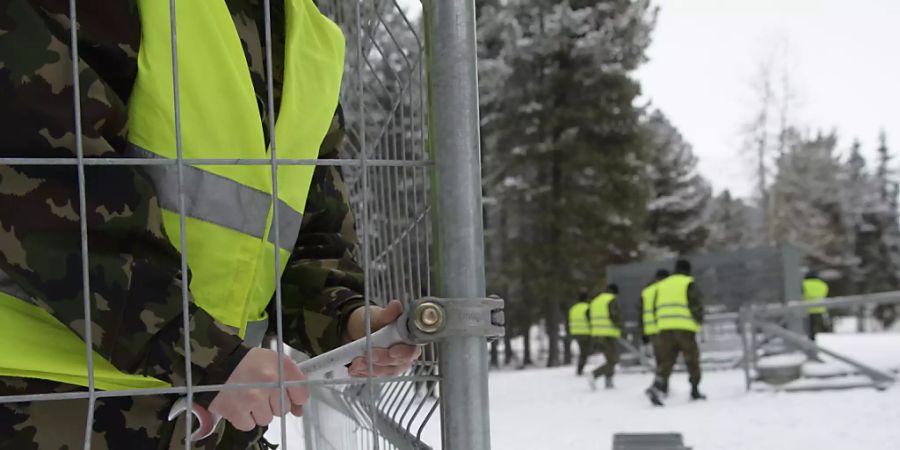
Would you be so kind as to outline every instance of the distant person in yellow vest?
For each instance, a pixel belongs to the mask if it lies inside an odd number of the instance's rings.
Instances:
[[[569,335],[578,345],[579,357],[578,355],[577,372],[578,376],[582,375],[587,359],[591,353],[591,331],[589,319],[589,306],[588,297],[586,291],[579,294],[579,300],[569,309],[568,316],[568,329]]]
[[[642,290],[641,295],[641,305],[640,324],[642,332],[642,340],[645,345],[651,345],[657,368],[659,364],[658,335],[654,307],[659,282],[667,278],[671,273],[664,269],[660,269],[656,273],[653,281]]]
[[[679,354],[683,355],[689,374],[691,386],[691,399],[700,400],[707,398],[698,390],[701,378],[700,355],[695,334],[700,330],[704,315],[702,294],[691,275],[691,265],[688,260],[681,259],[676,262],[675,273],[658,283],[654,308],[656,323],[658,330],[658,366],[653,384],[645,391],[648,397],[655,406],[663,406],[662,398],[668,394],[668,381]]]
[[[810,271],[806,276],[803,282],[803,294],[805,302],[815,302],[827,298],[829,294],[829,287],[826,282],[819,278],[816,272]],[[818,333],[827,331],[826,322],[827,309],[822,306],[808,308],[807,329],[810,340],[815,340]]]
[[[619,358],[618,351],[618,340],[621,335],[622,319],[616,298],[618,291],[617,285],[611,283],[605,292],[601,294],[591,301],[589,310],[590,318],[591,334],[594,340],[593,344],[597,346],[606,358],[604,364],[594,370],[589,378],[589,384],[592,390],[596,390],[596,379],[601,376],[605,376],[605,387],[609,389],[613,388],[613,379],[615,368]]]

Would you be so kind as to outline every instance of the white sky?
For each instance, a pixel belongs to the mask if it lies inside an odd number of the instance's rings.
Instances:
[[[650,61],[638,73],[647,98],[664,111],[692,144],[700,160],[700,171],[711,180],[717,191],[727,188],[740,195],[752,193],[752,169],[747,158],[740,156],[740,129],[753,112],[752,78],[759,62],[782,43],[787,43],[793,80],[801,100],[797,117],[800,123],[812,128],[838,128],[845,147],[856,137],[862,141],[867,157],[874,154],[879,129],[885,127],[894,151],[900,150],[900,7],[900,0],[656,0],[661,9],[658,24],[649,53]]]
[[[750,85],[761,60],[786,47],[793,85],[799,98],[794,120],[808,129],[838,129],[845,150],[855,138],[861,141],[871,165],[880,128],[886,129],[892,149],[900,155],[900,0],[654,0],[661,11],[649,53],[650,61],[637,72],[647,101],[663,110],[691,144],[699,158],[701,172],[711,180],[716,191],[727,189],[740,196],[751,196],[754,184],[750,160],[741,155],[741,128],[753,114],[754,97]],[[418,0],[400,0],[401,5],[417,8]],[[900,168],[900,156],[895,164]]]

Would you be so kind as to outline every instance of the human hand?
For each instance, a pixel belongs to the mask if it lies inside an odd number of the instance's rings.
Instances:
[[[421,355],[421,348],[417,346],[404,344],[397,344],[388,348],[372,348],[372,354],[373,376],[379,377],[400,375],[411,367],[412,363]],[[378,330],[395,321],[403,313],[403,304],[397,300],[392,300],[386,307],[370,306],[370,318],[373,332]],[[365,311],[363,306],[353,311],[348,321],[346,337],[348,341],[356,340],[365,336]],[[349,374],[354,377],[365,377],[367,373],[367,357],[357,357],[351,363],[348,369]]]
[[[210,413],[218,415],[230,422],[237,429],[243,431],[251,431],[257,426],[268,426],[276,415],[282,417],[286,414],[281,411],[279,388],[253,388],[220,391],[208,407]],[[248,352],[228,378],[226,384],[269,383],[278,381],[278,353],[265,348],[253,348]],[[310,396],[307,387],[287,387],[286,392],[285,411],[289,411],[297,416],[302,415],[303,405]],[[305,377],[290,358],[286,356],[282,360],[285,381],[305,380]]]

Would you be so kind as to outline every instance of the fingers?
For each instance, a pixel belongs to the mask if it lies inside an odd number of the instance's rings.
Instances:
[[[233,412],[230,414],[222,416],[237,429],[241,431],[248,432],[253,430],[257,425],[257,423],[252,416],[250,412],[246,412],[242,413],[238,412]]]
[[[388,349],[382,348],[372,348],[373,376],[379,377],[400,375],[409,369],[413,361],[421,355],[421,348],[417,346],[413,346],[404,344],[397,344]],[[367,361],[366,357],[359,357],[354,359],[348,369],[349,374],[354,377],[364,377],[368,374]]]
[[[379,329],[396,320],[403,312],[403,306],[401,302],[397,300],[393,300],[389,302],[387,306],[379,311],[373,310],[376,315],[372,318],[378,320],[373,320],[373,327],[375,330]]]
[[[285,403],[282,408],[280,401],[280,390],[276,388],[228,390],[218,393],[210,405],[209,411],[219,415],[228,421],[237,429],[243,431],[252,431],[255,427],[269,425],[276,416],[283,416],[286,411],[302,414],[302,405],[310,398],[307,386],[286,387]],[[270,383],[278,381],[279,358],[277,353],[266,349],[256,348],[249,351],[227,379],[226,384],[258,383]],[[287,356],[281,359],[285,382],[304,380],[305,376]]]
[[[275,398],[275,409],[272,409],[271,401],[272,395],[265,401],[257,404],[252,408],[250,413],[254,420],[256,425],[263,426],[267,426],[272,422],[274,415],[272,413],[278,411],[278,400],[277,389],[274,396]]]
[[[309,389],[305,386],[287,387],[287,396],[291,405],[303,405],[308,401],[309,395]],[[284,362],[285,366],[284,373],[285,377],[285,381],[295,381],[306,380],[305,376],[293,362],[289,358],[285,358]]]
[[[289,396],[285,395],[285,404],[282,409],[280,402],[280,397],[279,393],[276,389],[273,394],[269,398],[270,410],[274,416],[284,417],[285,413],[291,410],[294,405],[291,402]]]
[[[410,362],[418,358],[421,354],[421,347],[417,346],[402,344],[393,345],[389,350],[389,356],[398,361],[403,361]]]

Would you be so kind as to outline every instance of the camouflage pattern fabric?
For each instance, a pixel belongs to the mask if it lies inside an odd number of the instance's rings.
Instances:
[[[167,238],[155,189],[139,166],[85,166],[93,349],[122,371],[155,377],[182,386],[184,375],[180,255]],[[32,301],[83,337],[84,321],[77,172],[74,166],[0,165],[0,277],[8,277]],[[67,0],[0,0],[0,157],[34,158],[75,156],[74,117]],[[309,353],[319,353],[342,344],[344,320],[350,311],[364,304],[356,234],[340,169],[322,166],[315,171],[300,235],[283,278],[286,343]],[[79,62],[84,157],[122,158],[127,142],[127,104],[136,73],[141,31],[136,1],[78,0]],[[189,313],[194,384],[221,384],[248,350],[237,335],[191,302]],[[227,0],[244,48],[260,107],[261,126],[267,130],[261,0]],[[275,95],[279,99],[284,25],[283,4],[273,0]],[[326,158],[337,157],[343,126],[339,110],[320,153]],[[144,420],[150,437],[163,427],[149,405]],[[94,427],[122,427],[122,421],[98,413]],[[48,408],[22,407],[18,418],[49,412]],[[56,434],[56,438],[80,447],[81,435]],[[17,393],[10,382],[0,387],[0,395]],[[103,401],[106,408],[125,407],[111,399]],[[199,403],[208,404],[213,395],[198,396]],[[152,397],[134,398],[135,404],[154,401]],[[3,415],[23,405],[5,405]],[[81,389],[60,384],[52,389]],[[132,416],[145,408],[130,407]],[[41,423],[44,417],[34,417],[32,423]],[[19,380],[27,385],[39,380]]]
[[[613,377],[615,371],[615,367],[619,360],[618,343],[618,339],[613,337],[603,337],[595,339],[595,345],[597,346],[604,356],[605,360],[604,364],[592,371],[592,376],[595,378],[602,376],[609,378]]]
[[[696,339],[696,334],[690,331],[682,330],[664,330],[659,333],[657,346],[658,354],[657,359],[658,363],[656,377],[656,385],[666,391],[668,386],[668,381],[677,360],[679,353],[683,354],[684,359],[689,375],[689,380],[692,385],[698,385],[701,379],[700,354]]]
[[[136,396],[130,397],[98,398],[95,404],[94,422],[91,437],[91,448],[98,450],[161,450],[184,448],[184,417],[173,423],[165,420],[175,396]],[[82,448],[87,414],[88,401],[84,399],[7,404],[0,405],[0,450],[72,450]],[[258,429],[251,432],[241,432],[222,422],[216,436],[193,444],[190,448],[198,450],[260,450],[272,448],[262,437],[263,429]],[[84,391],[84,388],[43,380],[0,377],[0,391],[10,394],[68,393]]]

